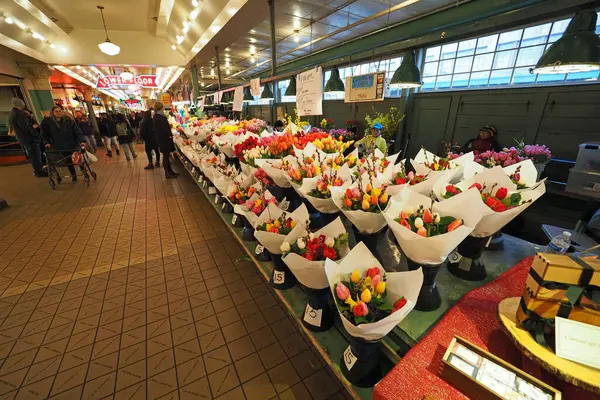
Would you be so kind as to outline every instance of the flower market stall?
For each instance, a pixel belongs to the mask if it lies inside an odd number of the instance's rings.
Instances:
[[[407,350],[415,345],[464,294],[499,275],[533,251],[532,244],[508,236],[511,247],[502,253],[482,254],[488,238],[545,193],[545,182],[538,179],[536,162],[544,156],[541,150],[524,147],[516,152],[508,148],[501,154],[476,153],[435,155],[424,149],[416,155],[386,154],[375,148],[365,148],[361,157],[353,148],[353,141],[347,131],[334,128],[331,120],[323,119],[320,129],[290,119],[283,132],[273,132],[261,120],[241,121],[214,118],[194,122],[174,136],[180,159],[253,260],[326,360],[355,397],[371,398],[371,386],[384,376]],[[458,258],[470,259],[470,269],[486,271],[482,282],[473,282],[456,273],[451,265]],[[381,249],[384,242],[394,251]]]

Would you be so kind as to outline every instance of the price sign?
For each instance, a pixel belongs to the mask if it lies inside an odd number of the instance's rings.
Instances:
[[[492,240],[493,236],[490,236],[485,246],[486,248],[489,247],[490,244]]]
[[[459,263],[459,269],[465,270],[466,271],[470,271],[471,269],[472,264],[473,260],[469,258],[462,258],[461,256],[461,259]]]
[[[351,346],[348,346],[343,355],[344,361],[346,368],[347,368],[349,372],[355,364],[357,360],[357,357],[352,353]]]
[[[285,281],[285,272],[283,271],[279,271],[275,270],[273,274],[273,282],[276,284],[283,284]]]
[[[225,201],[223,201],[221,209],[224,210],[226,206],[226,205]]]
[[[201,175],[198,179],[198,182],[201,183],[203,182],[203,178]]]
[[[232,218],[232,225],[235,225],[237,221],[238,217],[237,214],[234,214]]]
[[[263,246],[259,244],[259,245],[256,246],[255,250],[255,254],[259,255],[263,253],[264,251],[264,246]]]
[[[196,169],[195,167],[192,167],[191,172],[193,175],[195,173]]]
[[[207,182],[205,181],[203,181],[203,183],[202,187],[205,188],[207,187]]]
[[[319,327],[321,326],[322,316],[323,310],[321,309],[317,309],[319,310],[314,309],[308,304],[307,303],[304,315],[304,321],[314,326]]]
[[[214,203],[214,204],[218,204],[219,200],[219,196],[215,196]]]
[[[216,188],[212,187],[209,187],[208,193],[211,195],[214,194],[218,193],[217,192]]]
[[[280,207],[283,211],[287,211],[289,208],[290,202],[285,200],[281,202]]]

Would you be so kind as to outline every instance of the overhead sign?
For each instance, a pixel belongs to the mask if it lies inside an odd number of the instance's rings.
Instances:
[[[110,88],[116,86],[125,86],[136,85],[141,86],[147,88],[157,88],[156,75],[146,75],[134,76],[130,79],[125,79],[118,75],[106,75],[98,78],[96,86],[98,88],[105,89]]]
[[[296,103],[298,112],[298,116],[322,115],[323,85],[323,75],[321,67],[317,67],[299,74],[297,78]]]
[[[344,103],[375,101],[382,101],[384,98],[385,72],[375,72],[377,73],[372,73],[354,76],[350,77],[346,77],[345,88],[345,96]]]
[[[261,95],[260,88],[260,78],[254,78],[256,79],[251,79],[250,83],[251,93],[254,96],[259,96]]]
[[[159,101],[166,107],[168,108],[172,107],[171,95],[168,93],[160,93],[158,97]]]
[[[232,110],[237,112],[241,112],[243,108],[243,87],[239,86],[235,88],[234,95],[233,105]]]

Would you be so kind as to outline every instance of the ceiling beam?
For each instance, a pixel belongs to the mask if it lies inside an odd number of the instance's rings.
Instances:
[[[172,12],[174,6],[175,0],[158,0],[155,10],[158,10],[158,14],[156,14],[156,28],[154,33],[156,37],[163,38],[167,38],[167,30]]]
[[[14,2],[26,10],[33,16],[57,34],[70,34],[74,29],[63,15],[59,11],[48,6],[44,0],[14,0]]]

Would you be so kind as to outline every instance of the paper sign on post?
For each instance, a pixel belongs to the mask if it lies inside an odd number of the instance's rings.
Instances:
[[[300,116],[322,115],[323,85],[323,75],[321,66],[302,73],[298,74],[297,80],[296,103],[299,117]]]
[[[263,246],[259,244],[259,245],[256,246],[255,250],[255,254],[259,255],[263,253],[264,251],[264,246]]]
[[[241,87],[236,87],[234,91],[234,97],[232,110],[235,111],[241,112],[243,108],[243,87],[239,86]]]
[[[285,272],[283,271],[274,271],[273,274],[273,282],[276,284],[283,284],[285,281]]]
[[[556,317],[555,320],[555,334],[556,354],[557,356],[595,368],[600,369],[600,327],[587,324],[572,320]]]
[[[232,218],[232,225],[235,225],[237,221],[238,217],[237,214],[234,214]]]
[[[251,79],[250,83],[251,93],[254,96],[260,96],[260,78],[254,78],[256,79]]]
[[[352,353],[351,346],[348,346],[344,352],[343,356],[345,365],[348,370],[349,372],[357,361],[357,357]]]
[[[321,327],[322,316],[323,310],[321,309],[317,309],[319,310],[314,309],[307,303],[304,315],[304,321],[312,325],[317,327]]]

